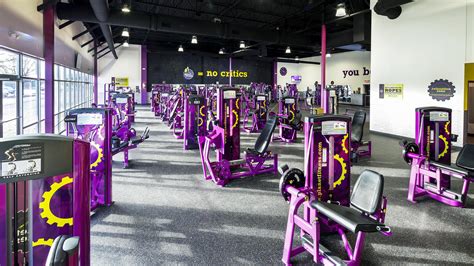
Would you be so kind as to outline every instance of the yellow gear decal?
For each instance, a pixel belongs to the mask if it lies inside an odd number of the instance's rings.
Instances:
[[[447,154],[448,150],[448,144],[449,146],[447,139],[442,135],[440,135],[439,138],[440,139],[444,142],[444,148],[443,152],[438,155],[438,158],[442,158],[443,157]]]
[[[264,109],[266,106],[266,100],[264,100],[262,106],[263,104]]]
[[[206,115],[203,113],[205,106],[201,106],[200,110],[199,111],[201,116],[203,117]]]
[[[296,110],[296,105],[295,104],[297,103],[293,103],[291,108],[293,109],[291,110]]]
[[[450,121],[447,121],[444,128],[447,135],[450,135],[450,133],[448,129],[448,127],[450,123]]]
[[[294,120],[295,116],[294,112],[291,110],[290,109],[291,119],[289,119],[290,124],[293,120]]]
[[[235,120],[233,126],[232,124],[232,128],[233,130],[236,126],[237,128],[237,126],[239,122],[239,116],[236,110],[233,110],[232,112],[234,115]]]
[[[334,157],[334,159],[340,163],[342,171],[340,176],[337,181],[336,180],[333,184],[335,189],[336,185],[337,186],[342,184],[342,182],[346,177],[347,171],[347,167],[346,163],[345,163],[343,158],[338,155],[340,154],[336,154]]]
[[[236,109],[240,109],[239,102],[240,98],[237,98],[235,102],[235,107]]]
[[[341,145],[343,150],[347,155],[349,152],[347,146],[347,144],[348,134],[346,134],[342,140],[342,141]]]
[[[32,243],[32,247],[43,246],[47,246],[51,247],[54,241],[55,240],[51,239],[45,240],[44,238],[40,238],[36,241],[33,241]]]
[[[198,118],[198,127],[202,126],[204,121],[202,118]]]
[[[73,218],[62,218],[58,217],[52,213],[50,206],[51,200],[54,195],[60,188],[73,182],[73,179],[66,175],[60,182],[53,183],[51,186],[51,190],[44,192],[42,196],[44,200],[39,204],[39,208],[43,210],[40,214],[41,217],[44,218],[49,225],[57,224],[57,227],[63,227],[67,224],[71,226],[73,225]]]
[[[97,154],[97,159],[91,164],[90,165],[90,169],[91,169],[98,166],[101,161],[102,163],[102,161],[104,157],[102,148],[95,142],[91,140],[90,145],[93,147],[97,150],[98,156]]]

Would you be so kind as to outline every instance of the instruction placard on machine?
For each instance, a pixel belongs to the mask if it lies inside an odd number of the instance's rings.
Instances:
[[[437,122],[444,122],[449,121],[449,114],[450,113],[446,112],[433,111],[432,113],[431,111],[429,115],[430,121]]]
[[[100,125],[103,123],[103,119],[102,114],[98,113],[79,113],[81,114],[77,114],[77,125]]]
[[[119,104],[124,104],[128,103],[128,98],[122,97],[124,98],[120,97],[117,97],[116,99],[116,103]]]
[[[226,90],[228,91],[224,91],[223,94],[223,99],[235,99],[236,97],[236,91],[234,90]]]
[[[347,123],[342,121],[323,121],[322,124],[322,134],[325,135],[343,135],[347,134]]]
[[[35,175],[42,173],[42,162],[44,155],[44,148],[43,144],[36,144],[21,144],[15,145],[9,149],[6,150],[4,154],[2,154],[1,169],[1,179],[7,179]]]

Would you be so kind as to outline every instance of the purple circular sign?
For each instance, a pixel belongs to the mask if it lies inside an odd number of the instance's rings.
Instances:
[[[287,74],[287,70],[286,67],[281,67],[279,73],[280,71],[280,75],[285,76]]]

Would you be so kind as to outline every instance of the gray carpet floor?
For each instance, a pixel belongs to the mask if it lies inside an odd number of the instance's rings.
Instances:
[[[175,139],[167,127],[154,117],[148,107],[139,107],[135,127],[139,133],[149,126],[151,130],[150,138],[137,149],[130,152],[131,165],[130,169],[121,169],[121,155],[114,156],[113,183],[113,195],[115,203],[111,208],[101,210],[92,217],[91,234],[92,265],[280,265],[288,212],[288,205],[282,198],[278,190],[279,176],[269,175],[235,180],[223,188],[204,180],[198,151],[183,151],[182,140]],[[369,137],[373,143],[373,155],[371,159],[362,159],[352,167],[352,183],[364,169],[372,169],[385,175],[385,194],[389,199],[386,223],[393,229],[393,236],[386,237],[377,233],[367,237],[363,254],[363,265],[400,265],[417,264],[474,265],[474,191],[471,186],[467,208],[453,208],[428,199],[413,204],[406,201],[409,172],[409,168],[401,158],[397,139],[373,134]],[[272,143],[269,149],[279,154],[280,164],[287,164],[291,167],[303,168],[303,153],[302,134],[296,144]],[[242,149],[252,146],[257,135],[241,133]],[[313,263],[310,255],[302,254],[294,259],[294,264],[307,265]],[[329,247],[342,246],[336,235],[323,238]],[[334,248],[339,253],[341,248]]]

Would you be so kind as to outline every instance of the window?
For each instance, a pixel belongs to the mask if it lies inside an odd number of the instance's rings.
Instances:
[[[2,122],[3,130],[3,137],[8,137],[17,135],[17,127],[18,123],[17,110],[18,105],[17,98],[17,94],[18,90],[16,81],[1,81],[3,86],[2,110],[3,118]]]
[[[13,75],[18,75],[19,55],[15,53],[2,49],[0,49],[0,74]]]
[[[38,60],[34,58],[26,56],[22,56],[22,72],[21,76],[23,77],[34,78],[38,78]]]
[[[38,131],[39,114],[38,95],[38,81],[31,79],[23,79],[22,83],[23,91],[23,103],[22,107],[23,111],[23,133],[37,133]]]

